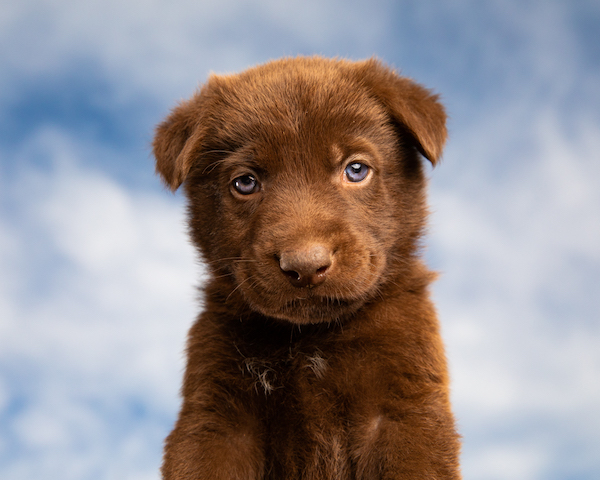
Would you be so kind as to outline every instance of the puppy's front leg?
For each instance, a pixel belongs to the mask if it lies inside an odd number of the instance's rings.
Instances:
[[[263,450],[256,426],[248,416],[241,422],[233,422],[216,413],[194,413],[191,408],[184,406],[176,426],[167,439],[162,470],[163,480],[257,480],[263,478],[264,462]]]
[[[400,412],[374,415],[362,423],[355,433],[356,442],[352,452],[353,462],[356,467],[356,478],[362,480],[461,480],[458,462],[458,440],[454,430],[452,417],[443,401],[436,404],[415,405]]]

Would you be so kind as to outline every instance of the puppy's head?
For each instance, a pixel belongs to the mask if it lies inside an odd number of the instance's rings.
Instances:
[[[225,299],[237,308],[246,306],[265,315],[298,323],[313,323],[343,319],[377,296],[388,283],[400,284],[410,277],[425,216],[424,181],[420,160],[421,154],[435,164],[440,157],[446,135],[444,110],[433,94],[376,61],[352,62],[314,58],[281,59],[232,76],[213,76],[193,98],[180,104],[158,128],[153,145],[157,171],[172,191],[184,184],[189,203],[191,233]]]

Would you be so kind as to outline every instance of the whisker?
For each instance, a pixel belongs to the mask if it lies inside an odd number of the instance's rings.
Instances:
[[[204,262],[210,265],[218,263],[227,262],[244,263],[242,262],[255,263],[259,263],[259,261],[258,260],[240,257],[230,257],[226,258],[216,259],[209,261]]]
[[[225,162],[226,158],[221,158],[207,165],[202,172],[203,175],[209,173],[210,173],[220,164]],[[222,150],[212,150],[204,153],[205,156],[212,154],[220,153],[223,154],[227,154],[229,155],[235,153],[234,151]]]
[[[229,257],[225,258],[220,258],[211,260],[206,262],[207,263],[211,264],[220,262],[229,261],[233,261],[238,260],[243,258],[241,257]]]
[[[216,279],[224,278],[230,276],[234,276],[234,273],[232,272],[228,272],[226,273],[221,275],[215,276],[212,277]]]
[[[253,277],[254,276],[250,276],[245,279],[245,280],[241,282],[232,290],[228,296],[227,296],[225,301],[227,302],[233,293],[237,290],[246,282],[252,279]]]

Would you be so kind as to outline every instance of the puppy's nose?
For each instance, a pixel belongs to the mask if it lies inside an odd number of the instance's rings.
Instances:
[[[295,250],[289,250],[282,252],[279,261],[281,270],[293,286],[300,288],[305,287],[311,288],[324,282],[332,264],[332,258],[330,250],[322,245],[317,244]]]

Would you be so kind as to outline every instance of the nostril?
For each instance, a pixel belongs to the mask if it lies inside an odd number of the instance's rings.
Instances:
[[[292,280],[299,281],[301,277],[301,275],[297,272],[292,270],[286,271],[287,270],[282,270],[284,274]]]
[[[322,275],[323,274],[328,270],[330,265],[328,264],[329,265],[325,265],[317,269],[316,272],[318,275]]]

